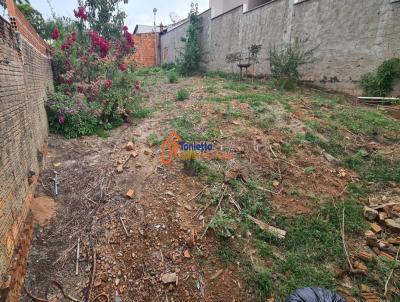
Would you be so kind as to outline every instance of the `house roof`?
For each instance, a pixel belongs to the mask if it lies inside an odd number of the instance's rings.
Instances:
[[[153,33],[154,31],[154,26],[148,25],[136,25],[135,29],[134,30],[133,34],[140,34]],[[160,32],[160,26],[157,26],[156,28],[156,32]]]

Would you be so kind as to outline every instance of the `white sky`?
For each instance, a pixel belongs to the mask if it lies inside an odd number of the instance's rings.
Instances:
[[[129,0],[128,4],[120,4],[122,9],[127,13],[126,24],[132,32],[136,24],[153,25],[153,8],[157,8],[157,25],[162,21],[164,25],[172,23],[169,16],[170,12],[174,12],[182,19],[186,18],[189,12],[191,0],[176,0],[172,1],[160,0]],[[69,1],[67,0],[49,0],[57,15],[62,16],[73,17],[73,11],[78,5],[76,0]],[[45,19],[51,17],[51,12],[47,0],[30,0],[31,5],[36,9],[41,12]],[[199,11],[202,12],[208,9],[209,5],[208,4],[209,0],[198,0],[196,1],[199,5]]]

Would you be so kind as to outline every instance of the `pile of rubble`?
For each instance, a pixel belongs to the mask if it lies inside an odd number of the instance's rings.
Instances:
[[[367,245],[371,247],[372,251],[378,256],[384,257],[394,261],[400,245],[400,203],[395,202],[374,206],[364,206],[364,215],[369,222],[370,220],[370,230],[366,231],[365,236]],[[359,258],[365,261],[369,261],[372,260],[374,255],[366,252],[361,252]]]

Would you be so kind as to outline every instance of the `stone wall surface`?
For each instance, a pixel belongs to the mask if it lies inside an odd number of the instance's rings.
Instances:
[[[0,277],[0,288],[7,281],[14,250],[19,248],[19,236],[24,227],[29,210],[30,201],[33,197],[33,189],[42,165],[48,131],[46,111],[44,105],[47,93],[54,90],[50,59],[47,55],[45,44],[33,45],[36,39],[25,39],[24,35],[16,32],[13,25],[0,17]]]
[[[315,56],[315,62],[301,68],[303,79],[309,83],[329,90],[333,90],[356,95],[360,93],[359,81],[362,74],[374,70],[385,60],[400,55],[400,1],[382,0],[371,0],[367,1],[353,0],[312,0],[298,1],[295,5],[294,0],[275,0],[255,9],[243,13],[242,6],[211,19],[211,10],[202,13],[202,46],[205,53],[206,66],[207,70],[231,72],[233,67],[225,62],[225,55],[239,51],[246,53],[248,47],[253,44],[262,44],[262,49],[260,53],[260,64],[250,71],[260,75],[270,75],[267,49],[273,45],[281,45],[297,38],[309,38],[308,46],[318,46]],[[181,37],[185,36],[189,23],[185,23],[161,36],[161,51],[167,49],[168,55],[162,56],[163,62],[172,62],[179,56],[179,51],[182,47]]]

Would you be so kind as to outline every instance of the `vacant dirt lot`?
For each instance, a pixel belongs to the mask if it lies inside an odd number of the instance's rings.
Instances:
[[[400,294],[400,274],[396,268],[388,281],[392,269],[398,266],[395,259],[400,243],[398,223],[400,216],[400,165],[399,156],[400,124],[377,109],[351,105],[351,100],[309,89],[281,92],[273,88],[270,83],[253,80],[240,81],[215,75],[179,79],[178,83],[168,84],[168,72],[154,69],[137,72],[137,78],[141,80],[145,107],[153,111],[151,116],[125,124],[104,138],[90,137],[68,140],[58,136],[50,136],[47,169],[42,176],[38,196],[53,196],[53,176],[56,169],[60,183],[55,213],[48,223],[37,228],[30,254],[22,301],[30,301],[34,296],[51,301],[66,301],[74,298],[80,301],[114,301],[116,294],[124,301],[282,301],[295,289],[306,286],[319,286],[329,288],[349,297],[349,301],[374,301],[374,297],[393,302]],[[176,158],[171,165],[161,165],[161,144],[173,129],[187,142],[208,142],[214,144],[212,149],[232,155],[230,160],[192,160],[185,163]],[[285,238],[280,238],[265,229],[267,224],[287,232]],[[186,98],[181,89],[186,89],[190,96],[181,102],[176,95]]]

